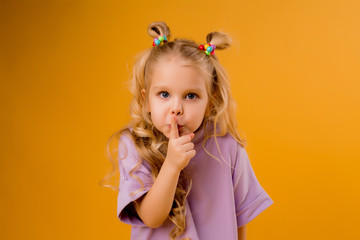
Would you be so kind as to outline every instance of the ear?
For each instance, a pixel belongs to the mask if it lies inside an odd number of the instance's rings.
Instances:
[[[151,112],[148,102],[146,100],[146,93],[145,89],[141,89],[141,94],[144,101],[144,103],[146,106],[146,110],[147,112]]]

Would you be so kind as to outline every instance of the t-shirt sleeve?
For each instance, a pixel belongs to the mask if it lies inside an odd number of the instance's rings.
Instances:
[[[153,182],[149,168],[145,167],[144,163],[140,165],[136,170],[133,170],[134,167],[138,165],[140,158],[137,152],[133,142],[130,136],[126,135],[122,135],[119,142],[119,160],[118,158],[120,175],[119,184],[119,189],[117,201],[117,215],[120,221],[128,224],[140,226],[145,226],[145,225],[140,218],[137,213],[134,206],[133,202],[148,192],[151,187]],[[137,180],[141,180],[143,184],[143,189],[141,183]]]
[[[273,203],[272,199],[269,196],[264,190],[258,181],[253,170],[251,165],[246,151],[244,147],[237,143],[237,151],[234,168],[233,177],[235,200],[235,205],[237,221],[237,227],[240,227],[248,223]]]

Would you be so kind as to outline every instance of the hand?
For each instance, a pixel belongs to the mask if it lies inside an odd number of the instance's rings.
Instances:
[[[187,166],[190,159],[194,157],[196,153],[194,149],[194,145],[191,141],[194,137],[194,133],[190,133],[190,134],[179,137],[179,133],[175,116],[172,116],[171,121],[170,137],[169,140],[167,154],[164,164],[166,164],[172,167],[177,171],[180,171]]]

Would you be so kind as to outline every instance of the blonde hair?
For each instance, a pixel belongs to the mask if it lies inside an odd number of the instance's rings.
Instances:
[[[120,171],[112,158],[109,150],[111,141],[115,139],[119,140],[122,134],[128,133],[131,137],[141,159],[137,165],[130,171],[130,175],[139,181],[143,188],[143,184],[140,179],[132,174],[144,161],[150,166],[152,178],[155,180],[166,157],[168,140],[160,131],[155,128],[151,120],[150,114],[146,111],[147,97],[142,97],[141,90],[144,89],[147,95],[150,84],[150,74],[153,66],[163,57],[171,55],[180,57],[191,62],[209,75],[209,80],[206,85],[209,99],[207,109],[202,123],[200,128],[208,129],[208,126],[212,127],[213,131],[204,131],[204,138],[202,145],[205,151],[212,156],[205,148],[205,142],[213,136],[221,157],[220,149],[216,139],[217,136],[223,136],[227,133],[231,134],[240,145],[246,146],[246,140],[241,138],[237,130],[236,116],[235,113],[236,105],[231,95],[230,87],[227,73],[220,63],[215,55],[206,55],[204,51],[200,50],[195,42],[185,39],[176,39],[170,42],[170,31],[167,25],[163,22],[154,22],[149,25],[148,30],[149,35],[154,38],[163,35],[167,37],[168,41],[167,43],[146,50],[139,55],[134,65],[131,80],[130,90],[133,96],[130,106],[131,123],[115,133],[110,137],[107,143],[108,156],[113,164],[113,169],[110,176]],[[191,189],[191,179],[181,171],[174,199],[173,206],[168,217],[175,225],[170,234],[170,239],[175,239],[183,233],[185,229],[185,201]],[[210,32],[206,38],[206,42],[216,46],[216,51],[229,47],[231,43],[231,38],[227,34],[219,32]]]

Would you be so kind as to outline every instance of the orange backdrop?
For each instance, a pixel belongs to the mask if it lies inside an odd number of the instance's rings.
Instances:
[[[204,44],[206,34],[214,29],[230,33],[234,40],[233,46],[225,51],[217,51],[220,60],[227,69],[231,78],[232,91],[237,103],[239,128],[245,133],[249,143],[247,150],[257,178],[274,201],[273,205],[248,224],[248,239],[294,239],[360,239],[358,228],[360,209],[359,164],[360,80],[360,22],[360,1],[296,0],[192,1],[62,1],[4,1],[0,2],[1,40],[1,153],[0,170],[1,198],[1,239],[129,239],[130,227],[120,222],[116,215],[116,192],[100,187],[98,183],[112,167],[104,155],[106,140],[129,120],[128,107],[131,97],[125,84],[136,53],[151,46],[153,40],[145,33],[149,23],[158,20],[166,21],[175,37],[186,37]]]

